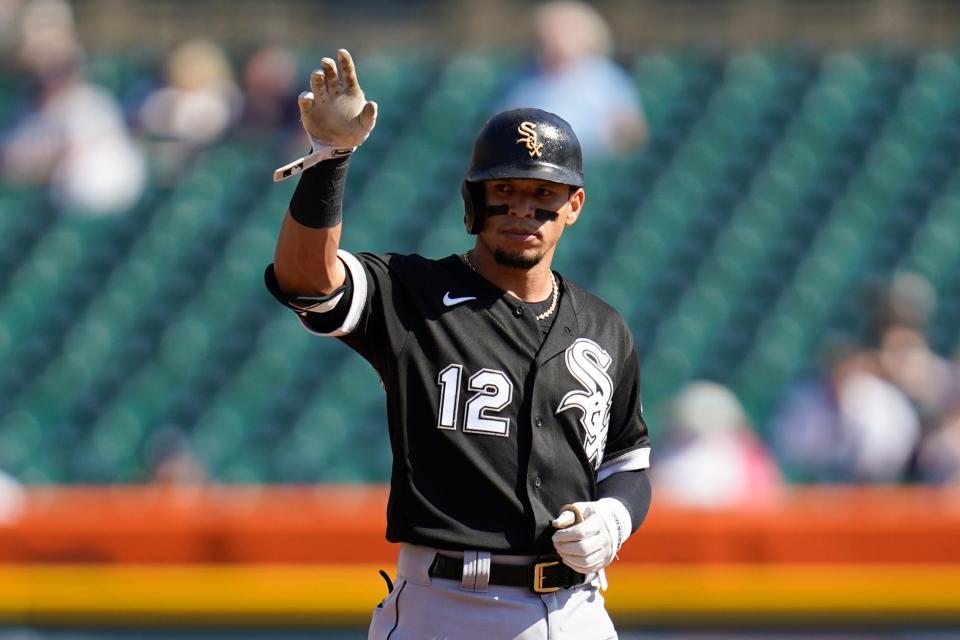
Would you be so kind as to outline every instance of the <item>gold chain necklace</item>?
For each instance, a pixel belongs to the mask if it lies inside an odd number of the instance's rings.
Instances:
[[[556,309],[559,297],[559,289],[556,278],[552,271],[550,272],[552,291],[552,299],[550,307],[544,312],[535,316],[538,321],[544,320],[550,317]],[[468,251],[461,255],[464,261],[474,272],[479,273],[470,258],[470,252]]]

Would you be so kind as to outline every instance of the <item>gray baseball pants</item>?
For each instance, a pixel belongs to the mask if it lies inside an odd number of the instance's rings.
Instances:
[[[510,640],[615,640],[617,635],[604,604],[599,577],[595,575],[582,585],[549,593],[538,594],[525,587],[488,585],[489,562],[527,564],[535,560],[529,556],[502,556],[479,552],[460,553],[443,551],[445,555],[466,556],[462,581],[432,578],[427,573],[438,550],[409,544],[401,544],[397,567],[397,578],[393,590],[374,610],[368,640]]]

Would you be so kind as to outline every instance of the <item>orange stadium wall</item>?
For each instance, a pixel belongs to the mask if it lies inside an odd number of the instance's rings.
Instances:
[[[262,624],[307,625],[362,624],[386,590],[377,569],[391,570],[397,548],[383,539],[386,487],[372,486],[312,487],[210,487],[199,489],[128,487],[33,488],[29,492],[26,510],[16,522],[0,527],[0,623],[90,624]],[[703,511],[680,508],[656,501],[643,529],[630,539],[608,572],[610,587],[606,596],[615,618],[628,623],[747,624],[825,622],[960,623],[960,493],[921,488],[823,488],[792,491],[776,504],[754,509]]]

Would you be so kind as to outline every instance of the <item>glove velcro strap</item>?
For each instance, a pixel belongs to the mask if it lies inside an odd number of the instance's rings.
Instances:
[[[618,498],[603,498],[598,501],[598,506],[602,504],[605,508],[607,512],[604,521],[610,530],[611,538],[615,545],[614,551],[619,550],[630,534],[632,530],[632,524],[630,515],[624,504]]]
[[[326,145],[313,141],[313,148],[310,154],[275,170],[273,176],[273,182],[279,182],[299,174],[322,161],[335,158],[342,158],[350,155],[355,151],[357,147],[341,147]]]

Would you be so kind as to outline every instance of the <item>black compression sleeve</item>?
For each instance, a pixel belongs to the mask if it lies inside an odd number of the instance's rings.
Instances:
[[[600,498],[612,497],[620,500],[625,506],[630,514],[633,533],[639,528],[646,516],[650,506],[652,495],[652,487],[645,470],[617,472],[598,483],[598,494]]]
[[[323,161],[303,172],[290,202],[289,209],[292,218],[300,224],[312,228],[330,228],[340,223],[342,219],[342,204],[349,162],[349,156]]]

